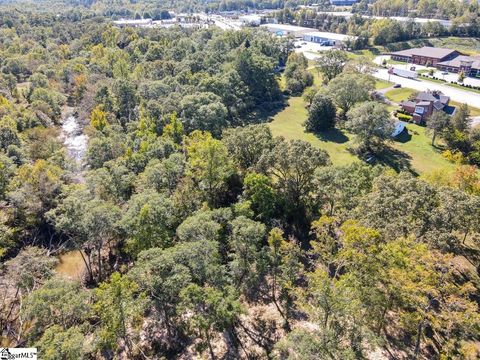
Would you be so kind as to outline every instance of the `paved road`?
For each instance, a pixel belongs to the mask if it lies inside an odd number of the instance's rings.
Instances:
[[[422,81],[414,79],[409,79],[402,77],[388,74],[388,69],[380,69],[372,75],[378,78],[400,84],[405,87],[420,91],[433,90],[440,90],[444,95],[450,96],[451,100],[462,103],[466,103],[470,106],[480,108],[480,94],[466,91],[441,84]]]
[[[471,117],[470,119],[471,121],[470,120],[470,125],[472,128],[475,127],[480,126],[480,116],[475,116],[477,117]]]

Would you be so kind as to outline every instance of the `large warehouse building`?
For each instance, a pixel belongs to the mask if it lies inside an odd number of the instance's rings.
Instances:
[[[328,46],[336,46],[345,44],[348,41],[354,41],[357,37],[347,35],[334,33],[314,31],[315,32],[308,32],[303,35],[303,40]]]
[[[315,29],[297,26],[286,24],[264,24],[260,26],[267,29],[267,30],[280,36],[292,36],[296,38],[303,38],[304,34],[315,31]]]

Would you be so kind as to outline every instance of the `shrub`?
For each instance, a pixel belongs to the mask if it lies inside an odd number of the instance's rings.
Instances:
[[[396,115],[398,119],[402,121],[411,122],[413,118],[411,115],[406,114],[402,113],[399,113]]]

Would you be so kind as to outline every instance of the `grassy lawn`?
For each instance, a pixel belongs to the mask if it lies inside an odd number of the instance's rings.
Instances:
[[[394,65],[405,65],[406,62],[402,61],[395,60],[391,59],[388,59],[387,62],[387,64]]]
[[[334,165],[345,165],[359,160],[346,150],[350,143],[350,136],[338,130],[334,130],[327,132],[321,137],[314,134],[305,132],[303,123],[307,117],[307,111],[304,105],[304,100],[300,97],[293,97],[288,100],[288,106],[282,111],[275,116],[273,121],[269,125],[274,136],[284,136],[287,140],[298,139],[306,141],[316,147],[324,150],[328,152]]]
[[[473,107],[469,106],[470,114],[470,116],[480,116],[480,109],[478,108]],[[451,105],[457,107],[461,105],[461,103],[460,102],[452,101],[452,100],[448,103]]]
[[[393,89],[386,92],[385,95],[389,100],[399,103],[400,102],[407,99],[411,94],[415,92],[415,90],[408,88],[396,88],[398,89]]]
[[[452,87],[457,88],[462,90],[476,93],[480,93],[480,90],[470,88],[462,86],[458,84],[454,84],[448,83],[445,85]]]
[[[375,85],[375,89],[378,90],[384,89],[393,86],[394,83],[389,82],[384,80],[378,79],[377,78]]]
[[[347,165],[360,160],[349,152],[348,148],[353,146],[353,135],[341,130],[335,129],[319,134],[307,133],[303,126],[308,114],[304,101],[301,97],[290,97],[288,101],[288,106],[273,116],[273,120],[268,124],[274,136],[282,136],[288,140],[298,139],[306,141],[318,148],[326,151],[330,156],[332,163],[337,166]],[[428,173],[434,170],[451,171],[456,167],[441,156],[441,150],[431,146],[431,138],[424,127],[413,124],[407,124],[408,133],[404,132],[398,139],[390,143],[390,149],[379,158],[379,162],[392,167],[397,170],[401,168],[410,169],[417,174]],[[391,101],[399,102],[407,98],[414,90],[407,88],[399,88],[387,91],[386,95]],[[321,86],[321,76],[311,65],[309,69],[314,76],[314,85]],[[376,89],[388,88],[393,84],[377,79]],[[283,75],[279,80],[280,84],[284,86]],[[459,106],[453,102],[453,106]],[[480,113],[480,109],[475,110]]]
[[[353,145],[352,135],[340,130],[332,130],[319,135],[305,132],[303,123],[308,115],[302,97],[293,97],[288,100],[288,107],[274,116],[273,120],[269,125],[274,136],[282,136],[288,140],[297,139],[306,141],[316,147],[328,152],[333,164],[338,166],[346,165],[359,160],[346,149]],[[428,173],[434,170],[452,171],[456,166],[442,157],[441,150],[431,146],[431,138],[424,127],[413,124],[407,124],[408,133],[404,133],[395,141],[391,143],[391,149],[381,162],[396,168],[410,168],[417,174]]]
[[[408,133],[406,132],[402,133],[393,143],[392,147],[406,154],[412,168],[420,174],[427,173],[438,170],[449,171],[453,171],[456,165],[448,161],[441,155],[442,150],[432,146],[431,143],[431,135],[426,133],[426,128],[415,124],[407,124]]]

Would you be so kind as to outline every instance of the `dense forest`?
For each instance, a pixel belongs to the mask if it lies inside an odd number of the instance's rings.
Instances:
[[[291,53],[292,41],[255,29],[224,31],[215,28],[203,29],[115,28],[108,19],[89,12],[24,12],[18,9],[0,11],[0,318],[2,346],[38,347],[40,359],[397,359],[477,359],[480,355],[480,220],[480,179],[476,168],[462,165],[452,174],[429,173],[423,177],[361,162],[342,167],[333,167],[327,153],[306,142],[273,137],[266,123],[269,113],[285,105],[278,70],[284,66],[288,93],[300,93],[313,84],[306,59]],[[361,141],[360,148],[379,148],[388,130],[384,106],[369,99],[372,82],[361,61],[351,61],[334,52],[343,67],[331,69],[332,60],[318,65],[329,82],[310,95],[309,131],[323,126],[317,119],[345,122]],[[73,155],[65,145],[65,121],[71,117],[78,122],[79,132],[88,139],[86,150]],[[62,255],[77,256],[83,273],[79,278],[62,269]]]

